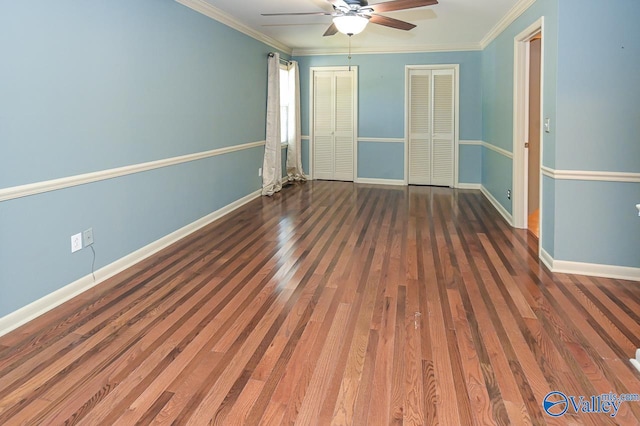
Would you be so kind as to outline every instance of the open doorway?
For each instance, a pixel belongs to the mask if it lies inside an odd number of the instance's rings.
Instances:
[[[543,133],[542,112],[544,85],[544,17],[539,19],[514,38],[514,94],[513,199],[512,210],[514,227],[528,229],[540,242],[542,238],[543,202],[541,182],[541,168],[543,153],[542,135]],[[539,252],[541,246],[538,242]]]
[[[525,154],[527,158],[527,228],[534,236],[539,237],[540,221],[539,213],[540,211],[540,177],[541,115],[541,53],[542,41],[541,33],[537,33],[529,42],[529,96],[528,138],[525,144]]]

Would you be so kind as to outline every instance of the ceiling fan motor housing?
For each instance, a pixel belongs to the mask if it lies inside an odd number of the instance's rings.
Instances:
[[[368,1],[366,0],[344,0],[345,2],[351,6],[352,5],[363,7],[364,6],[368,6]]]

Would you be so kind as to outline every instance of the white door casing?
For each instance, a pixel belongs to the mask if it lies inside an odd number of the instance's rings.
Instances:
[[[412,184],[433,185],[455,187],[458,182],[458,125],[459,119],[458,93],[459,65],[411,65],[406,67],[405,140],[405,183]]]
[[[311,70],[310,135],[311,174],[313,179],[319,179],[353,181],[356,175],[357,161],[357,67],[327,67],[313,67]]]
[[[542,35],[540,59],[541,74],[540,89],[540,117],[543,117],[544,97],[544,53],[545,49],[544,24],[544,18],[541,17],[514,38],[514,65],[513,138],[512,214],[514,227],[523,229],[527,228],[527,219],[528,162],[525,144],[528,138],[529,96],[529,41],[538,34]],[[539,187],[539,206],[540,214],[539,221],[542,226],[544,218],[542,174],[538,171]],[[544,146],[543,131],[541,125],[540,146],[540,167],[542,167]],[[542,250],[543,227],[540,225],[538,250],[539,258]]]

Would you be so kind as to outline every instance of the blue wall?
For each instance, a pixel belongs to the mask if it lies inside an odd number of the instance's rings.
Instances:
[[[568,170],[631,172],[640,172],[640,49],[640,34],[637,23],[640,13],[640,3],[636,0],[619,0],[605,4],[595,1],[561,0],[559,5],[557,100],[556,169]],[[555,192],[555,258],[564,260],[633,267],[640,267],[640,223],[635,206],[640,200],[640,183],[557,180]]]
[[[538,0],[482,51],[482,81],[483,141],[512,153],[513,149],[514,38],[544,15],[544,66],[543,73],[544,83],[543,94],[544,98],[543,116],[550,118],[552,123],[556,123],[557,38],[558,20],[558,0]],[[508,212],[512,214],[512,201],[507,198],[507,190],[512,190],[513,160],[483,146],[482,163],[482,184]],[[555,167],[555,144],[556,136],[554,132],[543,135],[543,165],[550,167]],[[554,235],[543,232],[551,227],[546,221],[554,222],[554,217],[546,215],[544,209],[542,220],[542,246],[549,254],[554,252]],[[553,205],[552,195],[548,191],[543,191],[542,207]]]
[[[482,146],[469,144],[459,144],[459,157],[458,161],[459,165],[459,183],[465,183],[480,184],[482,176]]]
[[[404,180],[404,161],[405,155],[403,143],[391,143],[369,142],[362,141],[358,143],[358,177],[365,178],[370,178],[400,180]]]
[[[482,77],[483,141],[513,152],[513,38],[543,15],[545,20],[544,61],[544,93],[543,116],[551,119],[551,133],[545,133],[543,140],[543,166],[558,170],[640,172],[640,73],[640,34],[636,22],[640,14],[640,3],[635,0],[625,0],[603,3],[592,0],[538,0],[482,52]],[[557,260],[634,267],[640,267],[640,225],[634,205],[640,201],[640,184],[634,183],[555,179],[545,176],[543,180],[542,217],[542,247]],[[482,183],[507,210],[511,212],[511,204],[505,194],[512,184],[512,160],[484,148]]]
[[[264,140],[266,101],[266,56],[271,48],[170,0],[97,0],[89,2],[40,0],[29,2],[0,2],[0,83],[0,189],[223,147]],[[95,236],[96,268],[100,268],[260,188],[257,170],[262,164],[263,148],[254,148],[221,156],[0,203],[0,317],[17,309],[90,273],[91,250],[70,254],[70,236],[93,226]]]
[[[640,267],[640,219],[634,206],[640,199],[640,184],[634,183],[560,180],[556,180],[555,219],[555,258],[561,260],[632,267]]]
[[[596,1],[562,0],[559,4],[560,24],[558,42],[558,56],[557,137],[556,163],[558,169],[640,172],[640,31],[637,25],[640,18],[640,3],[636,0],[619,0],[602,4]]]
[[[359,109],[358,128],[358,137],[363,140],[358,144],[358,177],[365,178],[392,179],[404,180],[404,152],[400,157],[399,150],[403,145],[396,142],[367,142],[366,138],[404,138],[405,82],[405,65],[460,64],[460,140],[481,140],[482,132],[481,51],[460,52],[431,53],[375,54],[352,55],[351,65],[358,66],[358,105]],[[300,63],[301,89],[301,117],[303,134],[309,135],[309,83],[311,67],[348,65],[347,55],[294,57]],[[480,152],[476,147],[468,145],[460,145],[461,164],[480,164]],[[459,175],[463,183],[479,183],[481,178],[479,166],[473,165],[469,168],[461,169]],[[385,167],[377,167],[383,163]],[[303,160],[308,164],[308,158]]]

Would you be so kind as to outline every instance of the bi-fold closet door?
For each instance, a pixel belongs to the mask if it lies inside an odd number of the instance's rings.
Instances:
[[[313,91],[312,95],[313,167],[313,178],[327,180],[354,181],[354,154],[356,138],[356,108],[357,108],[356,66],[350,70],[332,69],[312,69]]]
[[[408,177],[408,184],[444,186],[454,187],[455,125],[456,80],[454,68],[442,69],[408,68],[407,98]]]

